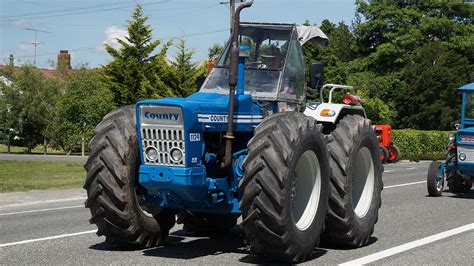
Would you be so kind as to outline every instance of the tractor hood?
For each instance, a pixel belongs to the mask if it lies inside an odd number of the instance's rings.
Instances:
[[[474,146],[474,127],[471,127],[467,128],[461,129],[456,132],[456,141],[458,144],[459,145],[465,145]]]
[[[227,127],[228,106],[229,96],[215,93],[202,93],[198,92],[186,98],[177,98],[173,97],[156,100],[145,100],[137,103],[137,118],[140,119],[140,112],[146,112],[141,116],[152,119],[158,124],[169,124],[169,120],[174,120],[183,124],[186,131],[225,131]],[[253,130],[253,125],[261,123],[263,116],[261,110],[257,104],[253,102],[251,95],[236,95],[235,100],[235,111],[234,113],[235,131],[246,131]],[[150,106],[179,107],[181,111],[173,111],[174,109],[150,109]],[[145,111],[147,110],[157,110],[155,111]]]

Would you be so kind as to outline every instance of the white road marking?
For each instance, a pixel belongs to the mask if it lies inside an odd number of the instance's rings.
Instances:
[[[81,200],[85,200],[87,197],[83,196],[85,197],[76,197],[72,198],[56,199],[52,200],[38,201],[21,203],[17,203],[13,204],[5,205],[0,206],[0,208],[8,207],[12,207],[25,206],[38,204],[47,203],[53,203],[64,202]]]
[[[384,170],[384,173],[395,172],[395,170]]]
[[[86,231],[74,233],[58,235],[49,237],[33,239],[26,240],[15,242],[0,244],[0,248],[5,247],[18,245],[25,244],[42,241],[50,240],[68,237],[81,235],[94,233],[98,231],[96,230],[89,230],[91,231]]]
[[[474,230],[474,223],[466,225],[443,232],[420,239],[388,249],[379,252],[357,259],[340,264],[341,266],[350,265],[363,265],[377,261],[381,259],[389,257],[403,252],[412,249],[434,242],[448,237],[466,232],[470,230]]]
[[[388,186],[384,186],[384,189],[391,188],[400,187],[413,185],[425,183],[428,181],[417,181],[419,182],[414,182],[401,184]]]
[[[12,215],[17,214],[31,213],[38,212],[42,212],[55,210],[59,210],[77,208],[84,208],[84,205],[75,205],[77,206],[72,206],[53,208],[41,209],[25,211],[14,212],[4,213],[0,213],[0,216]]]
[[[418,168],[419,167],[408,167],[410,168],[406,168],[406,170],[414,170]]]

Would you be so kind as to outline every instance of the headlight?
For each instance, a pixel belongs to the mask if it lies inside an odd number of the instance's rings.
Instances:
[[[462,153],[460,153],[459,156],[459,160],[463,161],[466,160],[466,154]]]
[[[454,141],[455,139],[455,135],[453,134],[449,134],[448,138],[450,141]]]
[[[322,116],[327,117],[331,117],[335,115],[337,113],[333,110],[327,109],[323,109],[320,114]]]
[[[158,151],[155,147],[149,146],[151,147],[146,148],[145,154],[147,159],[151,162],[153,162],[157,160],[158,158]]]
[[[170,151],[171,160],[176,163],[182,162],[181,161],[183,157],[183,152],[178,148],[172,148]]]

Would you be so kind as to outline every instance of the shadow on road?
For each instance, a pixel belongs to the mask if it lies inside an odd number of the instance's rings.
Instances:
[[[150,256],[186,260],[216,255],[233,253],[244,255],[238,261],[251,264],[271,264],[272,262],[250,254],[248,249],[244,242],[244,238],[238,226],[235,226],[229,233],[210,236],[205,236],[202,234],[196,234],[181,230],[176,231],[169,235],[161,246],[155,248],[147,249],[142,251],[144,256]],[[351,249],[333,245],[326,242],[321,242],[321,248],[316,248],[306,261],[312,261],[326,254],[328,249],[340,250]],[[128,249],[118,248],[104,242],[91,245],[90,249],[105,251],[133,251],[138,249]],[[365,246],[372,245],[379,240],[375,237],[371,237]],[[185,240],[192,239],[189,241]]]
[[[237,229],[235,228],[228,233],[220,235],[216,235],[209,237],[202,237],[202,235],[190,234],[183,230],[179,230],[174,232],[165,240],[163,245],[156,248],[143,251],[144,256],[153,256],[186,260],[201,257],[223,254],[224,253],[236,253],[247,254],[248,252],[243,240],[243,237]],[[182,242],[188,237],[199,237],[198,239],[194,239],[190,241]]]
[[[455,198],[470,199],[474,199],[474,190],[471,189],[469,192],[465,193],[461,193],[449,195],[449,197]]]

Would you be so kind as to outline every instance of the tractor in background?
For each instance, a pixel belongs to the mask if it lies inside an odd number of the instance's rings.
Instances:
[[[183,223],[185,228],[206,228],[213,233],[227,231],[236,225],[238,217],[242,217],[241,226],[251,253],[274,261],[297,262],[305,260],[312,254],[320,239],[343,247],[359,247],[367,244],[374,230],[381,204],[382,174],[378,142],[374,130],[360,105],[323,103],[306,106],[307,80],[314,91],[324,83],[323,66],[317,63],[312,64],[307,78],[302,46],[309,41],[327,46],[327,36],[318,27],[289,24],[240,22],[240,12],[253,4],[247,1],[237,8],[234,18],[234,32],[200,90],[187,98],[169,98],[141,101],[133,105],[120,108],[108,114],[96,128],[94,136],[89,144],[90,155],[85,165],[87,174],[84,186],[88,196],[85,204],[91,213],[90,222],[97,225],[97,235],[105,235],[107,243],[121,247],[148,248],[161,244],[176,223]]]
[[[459,88],[458,90],[462,95],[462,108],[460,124],[457,124],[455,134],[449,134],[449,140],[447,148],[447,155],[444,162],[433,161],[429,167],[427,177],[427,183],[428,195],[436,197],[441,196],[446,181],[450,193],[464,193],[470,191],[474,178],[474,83],[470,83]]]
[[[382,164],[389,163],[394,163],[398,162],[401,158],[401,153],[399,147],[394,144],[392,138],[392,127],[389,125],[375,125],[377,137],[379,139],[380,151],[381,154],[380,157]]]

